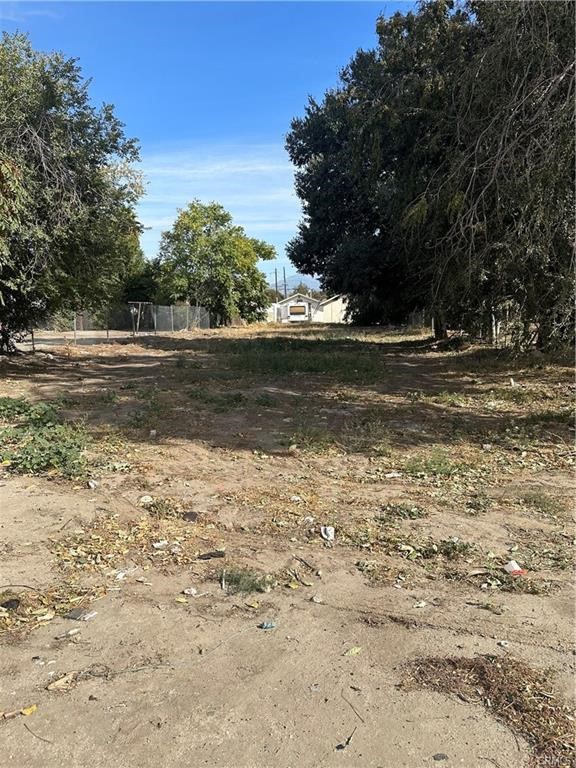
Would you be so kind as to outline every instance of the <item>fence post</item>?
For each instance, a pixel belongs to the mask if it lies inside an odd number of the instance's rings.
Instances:
[[[77,342],[77,314],[75,310],[74,312],[74,318],[73,335],[74,343],[76,346]]]
[[[190,330],[189,321],[189,304],[187,304],[186,307],[186,329],[187,331]]]
[[[35,346],[34,331],[32,328],[30,332],[31,334],[31,339],[32,349],[33,355],[35,352]]]
[[[174,331],[174,308],[172,304],[170,308],[171,310],[171,328],[172,334]]]

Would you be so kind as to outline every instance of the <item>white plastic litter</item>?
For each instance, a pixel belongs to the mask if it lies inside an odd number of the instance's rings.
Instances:
[[[335,531],[334,527],[330,526],[321,526],[320,531],[322,538],[327,541],[334,541],[335,537]]]
[[[506,572],[513,576],[522,575],[526,574],[526,570],[521,568],[521,567],[514,559],[505,564],[504,569]]]

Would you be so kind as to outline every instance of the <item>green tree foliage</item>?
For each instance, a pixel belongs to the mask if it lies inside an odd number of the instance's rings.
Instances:
[[[362,322],[399,321],[415,308],[433,311],[438,332],[449,325],[475,331],[486,328],[492,315],[509,308],[518,320],[519,338],[525,341],[536,326],[543,344],[569,337],[574,203],[574,41],[573,2],[473,2],[423,1],[416,11],[377,20],[378,49],[358,52],[341,74],[340,87],[326,93],[322,104],[310,100],[304,117],[293,121],[286,147],[297,170],[296,187],[305,211],[297,236],[289,245],[289,256],[301,272],[320,275],[327,290],[348,293],[355,318]]]
[[[180,211],[172,229],[162,234],[160,249],[160,289],[173,301],[185,300],[205,307],[214,320],[226,325],[236,316],[251,322],[265,319],[266,309],[268,302],[268,288],[264,274],[257,269],[257,261],[272,259],[275,253],[274,248],[265,242],[248,237],[242,228],[233,224],[231,215],[218,203],[203,204],[195,199],[184,209]]]
[[[271,287],[268,287],[267,292],[267,299],[269,304],[276,303],[282,300],[284,297],[283,293]]]
[[[97,109],[89,101],[88,86],[76,61],[55,53],[46,54],[35,51],[25,36],[4,34],[0,41],[0,323],[14,332],[27,329],[49,312],[57,309],[97,307],[116,293],[131,262],[139,258],[138,225],[132,208],[141,192],[140,178],[129,165],[139,157],[136,141],[125,138],[122,125],[109,104]]]
[[[290,295],[301,294],[317,299],[322,300],[326,298],[326,295],[324,291],[313,288],[308,285],[303,281],[301,281],[290,291]]]

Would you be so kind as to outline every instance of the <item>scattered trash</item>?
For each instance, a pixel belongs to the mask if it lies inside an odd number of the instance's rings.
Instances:
[[[310,601],[318,604],[322,604],[323,602],[322,598],[320,596],[316,595],[315,595],[310,598]]]
[[[520,565],[514,560],[510,560],[504,567],[504,570],[512,576],[520,576],[525,575],[529,572],[525,569],[522,569]]]
[[[0,604],[0,607],[10,611],[14,611],[18,609],[21,601],[17,598],[11,598]]]
[[[341,750],[345,749],[349,745],[354,734],[357,729],[357,727],[355,727],[351,734],[348,737],[345,741],[345,742],[338,744],[335,749],[337,750]]]
[[[298,495],[293,495],[290,497],[290,501],[296,503],[298,503],[302,501],[302,497]]]
[[[387,473],[383,476],[387,479],[389,479],[398,478],[402,476],[402,472],[394,471],[392,472]]]
[[[73,609],[63,616],[71,620],[82,621],[88,621],[92,619],[97,615],[97,611],[91,611],[85,608],[78,607]]]
[[[303,522],[306,524],[310,525],[314,523],[315,522],[315,518],[311,516],[307,516],[303,518]]]
[[[5,720],[12,719],[20,715],[25,716],[29,716],[33,714],[37,709],[36,703],[18,710],[4,712],[0,711],[0,720]]]
[[[153,439],[157,437],[157,430],[153,429],[150,429],[149,433],[149,437]]]
[[[443,761],[449,759],[448,757],[449,756],[444,753],[435,753],[437,754],[433,755],[433,760],[436,761]]]
[[[182,590],[182,594],[190,596],[195,596],[198,594],[197,589],[193,587],[189,587]]]
[[[422,608],[427,606],[428,604],[426,601],[422,600],[419,601],[413,605],[413,608]]]
[[[271,620],[268,620],[263,622],[258,625],[258,628],[265,630],[271,630],[277,627],[275,622]]]
[[[217,558],[224,558],[226,554],[224,550],[216,550],[200,554],[197,557],[197,559],[202,560],[207,560]]]
[[[492,446],[493,447],[491,443],[484,443],[483,445],[482,443],[482,448],[484,451],[488,451],[492,450]]]
[[[156,549],[162,549],[169,545],[169,541],[167,540],[160,540],[160,541],[152,543],[152,547]]]
[[[510,383],[511,387],[513,387],[518,386],[513,378],[510,378]]]
[[[335,530],[333,526],[321,526],[320,531],[321,535],[323,539],[330,542],[334,541],[335,537]]]
[[[93,479],[89,479],[87,482],[87,486],[92,490],[94,490],[98,487],[99,483],[95,480]]]
[[[487,569],[481,568],[470,571],[467,576],[471,576],[484,575],[488,574],[491,572]]]
[[[67,691],[74,687],[78,673],[76,671],[72,671],[65,674],[59,678],[53,681],[46,686],[46,690],[51,691]]]
[[[175,602],[187,604],[188,601],[187,601],[185,597],[179,596],[175,598]]]
[[[154,500],[152,496],[148,495],[143,495],[139,500],[139,504],[144,506],[153,503]]]
[[[355,656],[359,655],[362,651],[362,647],[358,646],[354,646],[356,647],[352,647],[346,651],[343,655],[346,656]]]
[[[509,641],[503,640],[501,640],[497,642],[497,645],[501,647],[506,648],[509,646]]]
[[[77,628],[74,628],[60,635],[55,637],[56,640],[66,639],[67,638],[72,637],[80,633],[81,630]]]

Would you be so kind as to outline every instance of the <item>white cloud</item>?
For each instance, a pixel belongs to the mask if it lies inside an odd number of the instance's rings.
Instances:
[[[24,22],[31,18],[36,17],[52,18],[54,19],[59,18],[59,14],[53,10],[44,8],[30,8],[22,7],[23,3],[19,3],[9,2],[11,3],[0,2],[0,24],[7,22],[19,23]]]
[[[139,216],[143,226],[152,228],[143,233],[142,243],[146,256],[151,257],[156,255],[161,232],[172,225],[178,210],[196,198],[204,202],[218,201],[231,213],[236,223],[244,227],[248,235],[266,240],[274,245],[281,259],[284,255],[284,245],[295,233],[301,214],[300,204],[294,192],[292,167],[282,146],[269,144],[205,145],[191,143],[187,146],[181,144],[143,153],[142,168],[147,184],[147,193],[139,205]]]

